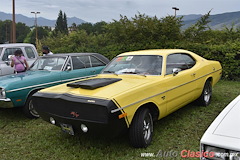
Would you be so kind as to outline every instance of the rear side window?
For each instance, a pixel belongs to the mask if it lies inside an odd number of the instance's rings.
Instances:
[[[195,61],[190,55],[182,54],[182,58],[188,67],[189,69],[193,67],[196,63]]]
[[[33,47],[25,47],[25,51],[27,55],[27,56],[29,59],[33,59],[37,56],[34,54],[34,52],[32,48]]]
[[[183,53],[175,53],[177,54],[172,54],[167,57],[167,63],[166,70],[166,74],[172,74],[173,69],[176,68],[180,70],[181,71],[189,69],[193,67],[196,63],[196,62],[190,55]]]
[[[96,58],[92,56],[90,56],[92,67],[103,66],[105,66],[105,64]]]
[[[90,60],[89,56],[80,56],[79,59],[82,63],[83,62],[86,68],[90,68],[91,66]]]
[[[9,61],[9,57],[10,55],[14,55],[14,52],[17,50],[22,50],[19,48],[6,48],[3,54],[2,59],[4,61]]]
[[[73,70],[80,69],[86,68],[85,67],[84,61],[83,63],[81,60],[81,58],[82,56],[77,57],[79,56],[72,56],[72,60]]]

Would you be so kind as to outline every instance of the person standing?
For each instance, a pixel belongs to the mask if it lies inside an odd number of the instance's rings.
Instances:
[[[50,50],[48,46],[44,46],[42,47],[43,55],[44,56],[53,55],[53,54]]]
[[[14,56],[10,59],[12,59],[11,63],[11,67],[14,67],[15,73],[19,73],[24,72],[29,68],[29,66],[27,62],[25,56],[24,58],[23,54],[21,50],[17,50],[14,52]]]

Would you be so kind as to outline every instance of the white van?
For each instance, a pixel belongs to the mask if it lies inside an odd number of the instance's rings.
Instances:
[[[13,54],[14,56],[14,52],[19,49],[22,50],[23,54],[25,57],[29,65],[29,66],[37,59],[38,55],[37,51],[34,45],[25,43],[12,43],[10,44],[0,44],[0,76],[9,74],[13,74],[14,72],[14,68],[10,66],[11,62],[11,60],[9,59]]]

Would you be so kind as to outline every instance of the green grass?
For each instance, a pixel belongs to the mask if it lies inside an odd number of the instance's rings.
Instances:
[[[108,160],[118,159],[122,160],[129,159],[147,159],[142,157],[141,158],[141,153],[154,153],[156,156],[159,151],[163,153],[169,151],[176,153],[178,157],[163,157],[159,156],[154,158],[149,157],[148,159],[184,159],[180,157],[180,152],[183,150],[199,151],[199,142],[204,132],[215,118],[229,102],[231,102],[236,96],[240,94],[240,82],[224,81],[220,81],[213,89],[212,103],[207,107],[196,106],[195,104],[190,104],[162,119],[154,124],[154,135],[152,144],[148,148],[140,149],[133,148],[129,145],[128,136],[124,135],[114,139],[106,139],[84,135],[71,136],[61,132],[60,128],[54,126],[40,119],[32,120],[25,118],[20,109],[0,109],[0,160],[43,160],[47,159],[56,160],[103,159]]]

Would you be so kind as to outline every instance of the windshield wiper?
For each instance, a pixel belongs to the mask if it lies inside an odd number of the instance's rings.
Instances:
[[[117,74],[113,71],[105,71],[102,73],[111,73],[115,75],[119,75]]]
[[[131,71],[129,72],[121,72],[124,73],[135,74],[139,74],[136,72]]]
[[[146,77],[146,75],[142,73],[138,72],[134,72],[130,71],[131,72],[121,72],[124,73],[135,74]]]

